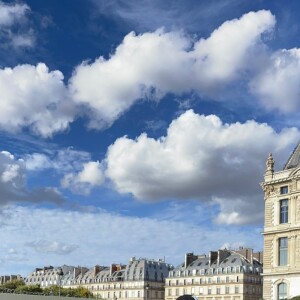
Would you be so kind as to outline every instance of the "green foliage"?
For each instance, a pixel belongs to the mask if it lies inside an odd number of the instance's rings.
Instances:
[[[64,297],[91,298],[95,298],[91,292],[87,289],[83,287],[80,287],[76,288],[61,288],[60,291],[60,295]],[[45,288],[42,292],[46,295],[51,295],[58,296],[59,294],[59,287],[57,286],[50,286],[52,287]]]
[[[19,286],[15,289],[15,293],[20,294],[41,294],[43,293],[43,289],[38,285],[22,285],[24,286]]]
[[[95,298],[91,292],[86,288],[85,287],[69,288],[60,288],[60,290],[58,286],[53,286],[43,289],[38,285],[25,285],[25,283],[21,280],[13,280],[1,286],[0,287],[0,292],[4,292],[20,294],[38,294],[58,296],[59,292],[62,297],[86,298]]]
[[[292,300],[300,300],[300,296],[296,296],[292,298],[290,299]]]
[[[8,282],[0,286],[1,290],[4,289],[12,290],[16,290],[19,286],[24,286],[25,284],[23,280],[14,279],[14,280]]]

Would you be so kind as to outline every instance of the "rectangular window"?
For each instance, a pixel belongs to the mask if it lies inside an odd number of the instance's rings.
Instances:
[[[279,266],[284,266],[288,264],[288,238],[286,237],[281,237],[283,238],[279,238]]]
[[[283,186],[281,187],[280,188],[280,194],[288,194],[288,186]]]
[[[237,286],[235,286],[235,294],[238,294],[239,292],[239,287]]]
[[[211,288],[208,288],[208,294],[211,294]]]
[[[229,294],[229,287],[227,285],[225,288],[225,294]]]
[[[220,294],[220,288],[217,288],[216,291],[217,294]]]
[[[284,199],[280,201],[280,223],[288,223],[288,199]]]

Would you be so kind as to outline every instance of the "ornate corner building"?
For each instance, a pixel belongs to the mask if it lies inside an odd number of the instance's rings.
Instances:
[[[288,160],[283,170],[278,172],[274,172],[274,161],[271,153],[269,156],[266,165],[266,172],[263,183],[261,185],[265,193],[265,205],[264,246],[263,291],[263,299],[270,300],[285,299],[300,295],[300,198],[300,143],[299,143]]]

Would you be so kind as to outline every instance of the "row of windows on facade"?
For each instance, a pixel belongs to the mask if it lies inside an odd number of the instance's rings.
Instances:
[[[239,282],[240,282],[239,276],[229,279],[231,278],[227,276],[225,277],[217,277],[214,281],[213,278],[207,278],[207,280],[201,278],[198,280],[193,279],[189,280],[184,279],[183,281],[175,280],[177,281],[172,281],[170,280],[166,281],[166,285],[168,286],[173,285],[186,285],[203,284],[220,283]],[[260,284],[262,281],[260,277],[245,277],[244,280],[244,282],[249,283],[255,283]]]
[[[126,291],[122,293],[123,292],[109,292],[105,295],[106,294],[102,295],[104,298],[109,298],[116,299],[116,297],[121,298],[124,296],[124,298],[137,298],[145,296],[143,295],[144,293],[140,291]],[[164,297],[163,292],[155,291],[153,296],[155,296],[155,299],[159,299]],[[147,297],[148,299],[150,295],[150,291],[146,291],[147,293]]]
[[[144,286],[145,285],[132,284],[132,285],[130,284],[125,287],[122,285],[116,285],[112,286],[108,285],[109,286],[105,285],[100,285],[87,287],[91,290],[96,290],[94,291],[101,290],[112,290],[128,288],[143,288]]]
[[[169,277],[176,277],[195,275],[205,275],[222,274],[241,273],[244,271],[245,273],[249,273],[260,274],[262,270],[257,270],[257,269],[250,266],[242,267],[244,266],[236,266],[236,267],[216,268],[205,269],[195,270],[197,269],[192,270],[178,271],[173,271],[169,273]]]
[[[196,289],[194,288],[189,289],[191,290],[185,289],[183,289],[182,292],[183,295],[188,294],[194,295],[198,294],[199,295],[203,295],[208,294],[206,295],[217,294],[238,294],[239,292],[239,287],[235,285],[234,289],[229,289],[231,288],[227,286],[224,288],[217,287],[214,289],[209,287],[206,291],[205,289],[200,287],[198,292],[194,290]],[[261,287],[244,287],[244,292],[247,294],[260,294],[262,291]],[[179,296],[180,292],[178,288],[176,290],[175,288],[175,293],[174,295],[174,290],[170,289],[168,289],[168,293],[167,291],[168,296]]]

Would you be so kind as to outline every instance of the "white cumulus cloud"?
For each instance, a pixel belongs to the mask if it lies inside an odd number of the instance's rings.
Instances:
[[[280,162],[288,157],[289,152],[299,139],[300,133],[296,128],[285,129],[278,133],[266,124],[260,124],[254,121],[248,121],[244,123],[225,124],[216,116],[212,115],[208,116],[198,115],[191,110],[183,114],[171,123],[165,136],[158,139],[153,139],[144,134],[133,140],[126,137],[119,138],[108,149],[106,161],[107,165],[106,176],[110,178],[119,193],[132,193],[137,199],[146,200],[155,200],[171,198],[184,199],[197,199],[214,203],[215,198],[231,200],[235,199],[234,204],[227,201],[224,205],[219,201],[221,212],[228,213],[238,212],[240,220],[232,214],[231,223],[241,223],[241,215],[248,214],[244,209],[250,194],[253,199],[248,207],[248,212],[259,213],[259,209],[263,206],[262,193],[258,184],[262,179],[267,154],[272,151]],[[219,220],[223,220],[219,215]]]
[[[242,16],[241,18],[226,22],[213,32],[210,37],[196,41],[180,32],[165,32],[161,29],[154,32],[137,35],[129,33],[108,60],[102,57],[91,63],[85,62],[78,66],[70,80],[69,87],[74,98],[79,104],[83,104],[89,107],[91,115],[90,126],[96,128],[101,128],[108,126],[137,101],[144,98],[160,100],[167,92],[179,94],[193,90],[206,94],[212,94],[212,87],[217,90],[222,85],[241,77],[242,73],[252,68],[254,64],[252,59],[263,53],[262,35],[272,30],[275,24],[275,17],[268,11],[263,10],[258,12],[251,12]]]
[[[73,119],[74,113],[74,107],[70,102],[67,90],[63,82],[63,74],[59,71],[50,71],[45,64],[40,63],[36,66],[28,65],[20,65],[13,68],[8,68],[0,69],[0,128],[12,131],[17,131],[24,127],[29,127],[32,131],[45,137],[51,136],[53,133],[65,130]]]
[[[92,188],[103,185],[104,179],[104,175],[102,169],[101,163],[98,162],[91,161],[83,164],[83,168],[80,172],[76,173],[69,173],[64,176],[61,182],[62,187],[67,188],[71,190],[76,193],[85,194],[89,194]]]
[[[250,84],[251,89],[254,94],[258,95],[266,108],[271,109],[276,108],[284,112],[288,113],[299,110],[300,106],[300,48],[288,49],[290,50],[282,49],[272,54],[264,70],[255,77]]]

